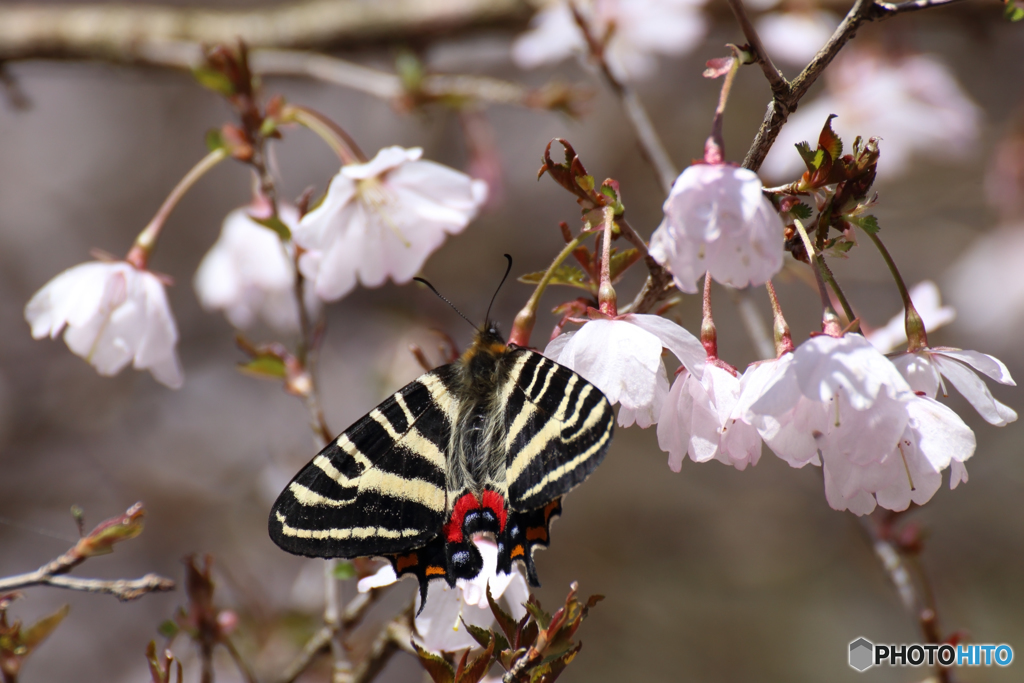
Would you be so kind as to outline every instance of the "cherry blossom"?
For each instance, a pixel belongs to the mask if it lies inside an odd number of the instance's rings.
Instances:
[[[913,396],[904,404],[908,417],[907,424],[895,448],[882,458],[867,462],[837,456],[832,452],[824,451],[824,476],[826,497],[831,507],[838,510],[848,509],[858,515],[869,514],[877,504],[888,509],[898,511],[907,509],[912,501],[920,506],[930,500],[941,484],[941,471],[951,466],[950,487],[955,488],[962,478],[966,482],[966,470],[962,463],[973,454],[976,446],[975,434],[951,409],[929,398]]]
[[[799,66],[807,64],[825,44],[841,21],[834,13],[823,10],[774,12],[763,15],[756,23],[757,30],[766,49],[773,59]]]
[[[660,449],[669,453],[669,467],[676,472],[680,472],[683,459],[688,454],[693,462],[704,462],[715,459],[741,470],[758,462],[761,450],[761,439],[754,427],[737,419],[735,411],[740,394],[741,380],[730,371],[714,363],[707,363],[699,380],[684,369],[677,377],[672,386],[659,418],[657,430]]]
[[[276,233],[250,218],[253,207],[244,207],[231,212],[224,221],[220,236],[201,261],[193,282],[200,304],[207,310],[222,310],[231,324],[239,328],[249,328],[258,318],[279,332],[296,332],[299,328],[299,316],[295,301],[295,274],[293,258],[294,248],[290,242],[283,242]],[[298,209],[289,205],[280,205],[279,216],[288,229],[294,230],[299,222]],[[315,296],[307,296],[307,308],[314,312],[318,304]],[[314,288],[308,287],[307,292],[312,295]]]
[[[592,31],[599,39],[611,31],[604,57],[617,77],[628,80],[643,79],[653,74],[656,67],[655,54],[678,55],[687,53],[697,45],[705,33],[707,23],[699,9],[704,0],[594,0],[578,4]],[[530,30],[517,38],[512,47],[513,61],[522,68],[534,68],[544,63],[557,62],[576,54],[581,55],[586,53],[585,41],[567,2],[556,0],[539,11],[532,20]]]
[[[910,289],[910,297],[926,329],[932,331],[953,321],[956,317],[956,311],[953,307],[941,305],[940,291],[934,282],[926,280],[919,283]],[[868,332],[865,336],[873,346],[884,354],[906,344],[907,340],[905,315],[900,313],[889,320],[885,326]]]
[[[651,238],[650,255],[673,273],[675,283],[683,292],[696,293],[696,280],[709,271],[716,281],[735,287],[763,284],[782,268],[784,232],[782,221],[770,202],[762,194],[762,182],[752,170],[727,165],[697,164],[687,168],[676,180],[663,208],[665,217]]]
[[[497,546],[492,540],[478,536],[473,540],[483,559],[483,570],[472,580],[458,579],[453,589],[442,581],[430,581],[426,602],[421,611],[417,596],[416,630],[424,647],[434,651],[455,651],[479,646],[462,622],[485,629],[494,626],[494,619],[486,597],[488,584],[495,601],[504,596],[513,617],[518,620],[527,614],[524,605],[530,597],[526,583],[515,563],[511,574],[497,573]],[[375,587],[388,585],[396,581],[395,573],[390,563],[373,575],[359,581],[358,590],[363,593]]]
[[[152,273],[122,261],[96,262],[81,264],[65,270],[42,287],[26,305],[24,315],[31,326],[33,338],[55,337],[64,330],[64,340],[71,351],[91,363],[102,376],[113,376],[131,362],[136,369],[149,370],[155,379],[171,388],[179,388],[183,382],[182,370],[176,352],[178,333],[161,280]]]
[[[317,295],[326,302],[336,300],[351,291],[358,281],[368,287],[380,286],[389,277],[397,283],[409,282],[430,255],[443,243],[447,235],[461,232],[476,215],[487,196],[487,185],[451,168],[421,159],[422,149],[393,146],[380,150],[370,162],[345,165],[333,178],[323,203],[303,217],[292,238],[306,251],[300,258],[299,266],[304,276],[314,282]]]
[[[935,397],[941,387],[946,394],[942,378],[948,380],[990,425],[1002,426],[1017,420],[1017,413],[993,397],[991,391],[977,373],[982,374],[1004,385],[1016,386],[1006,366],[995,357],[975,351],[943,347],[933,347],[897,355],[892,361],[907,380],[914,391],[928,397]]]
[[[578,331],[563,334],[550,341],[543,354],[575,371],[599,388],[612,404],[621,403],[618,419],[620,426],[627,427],[635,423],[644,428],[656,423],[669,392],[667,373],[662,358],[662,348],[669,349],[692,374],[701,377],[706,354],[699,340],[679,325],[660,316],[643,314],[628,314],[612,319],[599,319],[588,321]]]
[[[898,175],[908,167],[912,156],[919,153],[935,158],[961,158],[970,153],[978,137],[981,120],[980,109],[965,93],[945,64],[934,57],[923,55],[889,57],[872,50],[854,47],[844,51],[825,74],[826,92],[815,100],[801,103],[799,110],[791,115],[762,167],[762,172],[768,177],[783,179],[806,170],[793,146],[801,141],[816,140],[823,124],[831,113],[839,116],[831,122],[835,132],[844,139],[873,136],[882,138],[885,162],[877,167],[881,177]]]

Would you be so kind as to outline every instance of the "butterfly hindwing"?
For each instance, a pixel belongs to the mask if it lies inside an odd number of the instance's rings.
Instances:
[[[613,434],[615,413],[601,391],[571,370],[527,349],[512,349],[515,359],[501,392],[504,402],[506,473],[510,508],[525,512],[544,507],[583,481],[603,461]]]
[[[452,428],[452,399],[449,388],[454,370],[446,365],[410,383],[350,427],[322,451],[300,471],[276,501],[270,516],[270,536],[281,548],[296,554],[320,557],[353,557],[401,553],[424,546],[437,536],[445,520],[447,500],[445,485],[446,456]]]

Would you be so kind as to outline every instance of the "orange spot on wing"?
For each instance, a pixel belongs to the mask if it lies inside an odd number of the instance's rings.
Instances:
[[[418,556],[415,552],[410,554],[396,558],[395,564],[396,568],[396,573],[399,573],[406,569],[418,565]]]
[[[445,568],[438,566],[428,566],[425,572],[425,576],[445,576]]]
[[[548,539],[547,530],[543,527],[526,528],[526,537],[528,541],[538,540],[547,541]]]
[[[560,504],[560,500],[556,499],[545,506],[544,510],[544,514],[545,520],[548,520],[552,512],[558,508]]]
[[[523,545],[516,545],[510,554],[510,558],[514,558],[526,555]]]

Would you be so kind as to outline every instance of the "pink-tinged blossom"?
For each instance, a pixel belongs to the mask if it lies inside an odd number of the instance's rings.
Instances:
[[[126,262],[89,262],[72,267],[59,274],[38,291],[26,305],[24,315],[31,326],[33,338],[55,337],[62,332],[69,350],[91,363],[102,376],[115,375],[131,362],[136,369],[150,371],[154,378],[171,388],[179,388],[183,382],[183,374],[176,352],[178,333],[161,280],[149,271],[140,270]]]
[[[926,330],[930,332],[952,322],[956,317],[956,310],[952,307],[942,305],[938,287],[934,282],[926,280],[919,283],[910,289],[909,294],[915,308],[923,323]],[[882,353],[887,353],[907,344],[905,314],[901,312],[889,320],[885,326],[868,332],[865,336],[872,345]]]
[[[897,355],[892,361],[907,380],[914,391],[928,397],[935,397],[941,388],[946,393],[943,378],[953,385],[987,422],[1000,427],[1017,420],[1017,413],[994,397],[986,384],[976,373],[980,373],[1004,385],[1016,386],[1006,366],[995,357],[975,351],[943,347],[934,347]]]
[[[488,584],[493,598],[498,601],[504,596],[510,612],[515,619],[521,619],[526,613],[524,605],[529,597],[528,586],[515,563],[511,574],[497,573],[497,547],[492,540],[477,537],[474,542],[483,559],[483,568],[474,580],[458,579],[453,589],[443,581],[430,581],[426,602],[421,612],[418,595],[416,608],[419,612],[415,618],[416,631],[423,646],[428,650],[450,652],[480,646],[470,634],[463,623],[485,629],[492,628],[495,622],[486,597]],[[394,583],[397,578],[390,563],[373,575],[359,581],[357,589],[361,592]]]
[[[717,281],[737,288],[763,284],[781,269],[783,260],[784,228],[778,213],[762,193],[763,186],[756,173],[747,169],[726,165],[697,164],[687,168],[676,180],[664,206],[664,219],[651,238],[650,255],[673,273],[675,284],[684,292],[697,293],[696,281],[707,272]]]
[[[245,330],[260,318],[273,329],[283,332],[296,332],[299,328],[299,317],[295,299],[294,246],[289,242],[283,242],[275,232],[250,218],[251,206],[230,212],[224,221],[220,235],[199,265],[193,283],[199,301],[205,310],[222,310],[232,325]],[[295,230],[299,221],[298,210],[291,205],[280,205],[279,217],[290,230]],[[307,309],[314,313],[318,304],[315,296],[307,296]],[[307,286],[307,293],[312,294],[314,289]]]
[[[421,159],[423,149],[394,147],[383,148],[370,162],[345,165],[331,181],[326,197],[318,207],[303,217],[293,236],[295,243],[308,251],[301,256],[299,266],[304,276],[314,282],[317,295],[323,300],[333,301],[347,294],[358,282],[369,287],[381,286],[388,277],[400,284],[410,281],[433,251],[440,247],[447,235],[461,232],[474,217],[487,196],[487,184],[443,165]]]
[[[687,453],[694,462],[704,462],[715,459],[741,470],[758,462],[761,450],[761,439],[754,427],[737,419],[735,411],[740,394],[741,379],[714,363],[707,363],[699,380],[684,369],[675,379],[659,417],[657,431],[659,447],[669,453],[668,467],[678,473]]]
[[[859,334],[847,334],[839,338],[821,335],[812,338],[778,360],[765,362],[748,370],[737,410],[744,421],[757,427],[762,438],[778,456],[794,467],[823,463],[826,475],[826,498],[833,508],[865,515],[878,504],[901,506],[903,485],[908,469],[920,476],[922,497],[935,480],[925,475],[930,471],[918,455],[933,463],[945,459],[932,441],[922,441],[919,425],[928,415],[907,406],[918,398],[893,364]],[[907,459],[907,465],[895,466],[896,453]],[[920,446],[920,453],[910,451],[913,444]],[[901,439],[910,443],[901,451]],[[965,451],[960,454],[963,460],[971,454]]]
[[[840,22],[839,18],[833,13],[825,10],[774,12],[763,15],[756,23],[758,33],[772,59],[802,67],[808,63],[826,43]]]
[[[706,31],[707,23],[700,10],[703,0],[594,0],[577,4],[593,34],[599,39],[611,32],[605,51],[605,57],[614,74],[624,80],[636,80],[649,77],[656,69],[655,54],[682,55],[696,47]],[[522,68],[534,68],[542,64],[557,62],[574,55],[585,55],[586,49],[585,40],[567,2],[556,0],[539,11],[532,20],[530,30],[517,38],[512,47],[513,61]]]
[[[963,464],[974,452],[976,445],[974,433],[951,409],[929,398],[913,396],[904,404],[908,415],[907,425],[895,448],[884,457],[870,463],[824,454],[824,474],[826,497],[831,507],[838,510],[847,509],[859,515],[871,513],[876,503],[887,509],[898,511],[907,509],[911,502],[921,505],[930,500],[941,484],[943,470],[950,467],[950,487],[954,489],[961,480],[966,481],[966,469]]]
[[[826,91],[814,100],[801,104],[800,109],[792,114],[762,166],[762,171],[767,177],[785,179],[803,172],[806,168],[793,146],[801,141],[816,140],[823,124],[831,113],[838,116],[831,123],[836,133],[850,144],[856,135],[883,139],[881,148],[884,162],[878,165],[879,177],[896,176],[908,168],[911,158],[918,154],[941,159],[958,159],[970,154],[975,147],[981,122],[981,111],[963,90],[947,66],[937,58],[924,55],[889,57],[872,50],[855,47],[842,54],[825,73]]]
[[[599,319],[588,321],[578,331],[563,334],[552,340],[544,351],[544,355],[575,371],[601,390],[612,404],[621,403],[618,419],[620,426],[627,427],[635,423],[644,428],[656,423],[669,392],[669,384],[662,356],[663,347],[669,349],[691,373],[701,377],[706,354],[699,340],[686,330],[673,322],[656,315],[631,314],[612,319]]]

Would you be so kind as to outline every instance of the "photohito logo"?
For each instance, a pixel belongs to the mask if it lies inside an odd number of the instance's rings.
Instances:
[[[1009,666],[1013,660],[1013,649],[1007,644],[973,644],[969,645],[933,644],[900,644],[876,645],[862,636],[849,643],[849,665],[858,671],[862,672],[873,666],[885,663],[891,666],[915,666],[939,664],[943,666]]]

